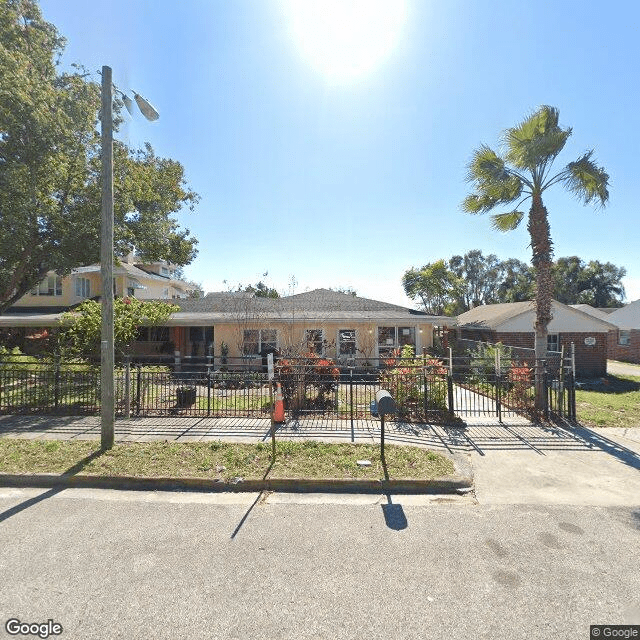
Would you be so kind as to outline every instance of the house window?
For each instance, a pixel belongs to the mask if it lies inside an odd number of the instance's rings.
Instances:
[[[389,356],[393,350],[401,348],[406,345],[413,346],[415,352],[415,327],[378,326],[378,351],[380,356]]]
[[[618,344],[622,346],[628,346],[630,343],[630,331],[628,330],[619,330],[618,335]]]
[[[305,332],[305,345],[308,350],[317,355],[322,355],[324,351],[324,346],[323,333],[321,329],[306,329]]]
[[[42,281],[39,286],[32,289],[30,293],[33,295],[46,296],[62,296],[62,277],[54,275],[50,275]]]
[[[267,329],[253,330],[244,330],[243,341],[243,356],[255,356],[266,350],[271,349],[275,350],[277,347],[277,335],[275,329]]]
[[[547,334],[547,352],[559,352],[560,350],[559,334]]]
[[[169,276],[169,269],[166,267],[161,267],[161,275]]]
[[[90,280],[87,278],[76,278],[75,283],[75,293],[76,297],[84,298],[88,298],[91,296],[90,287]]]
[[[165,342],[169,341],[169,327],[162,327],[154,326],[152,327],[138,327],[137,334],[137,341],[142,342]]]
[[[355,357],[356,353],[356,334],[355,329],[340,329],[338,333],[339,351],[339,356],[348,356]]]

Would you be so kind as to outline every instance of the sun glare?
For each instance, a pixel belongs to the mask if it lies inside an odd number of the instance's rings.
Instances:
[[[286,0],[285,7],[295,40],[303,55],[312,66],[320,72],[332,83],[345,84],[367,75],[382,64],[397,45],[406,17],[406,0]]]

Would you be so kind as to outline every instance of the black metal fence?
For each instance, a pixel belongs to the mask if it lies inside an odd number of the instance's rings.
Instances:
[[[448,423],[470,417],[505,419],[514,416],[535,417],[535,369],[537,365],[544,385],[544,418],[575,418],[575,389],[572,369],[567,365],[549,367],[546,360],[537,363],[513,358],[480,357],[474,352],[470,355],[439,359],[425,357],[404,361],[396,359],[381,367],[374,367],[365,361],[357,362],[358,366],[340,368],[329,362],[290,359],[276,364],[274,382],[280,385],[287,414],[292,417],[317,416],[333,419],[369,419],[376,416],[375,393],[382,388],[389,390],[397,402],[400,420]],[[198,370],[176,371],[167,366],[136,365],[127,362],[115,369],[115,405],[118,416],[269,417],[276,387],[269,382],[267,371],[257,370],[254,365],[229,371],[205,366]],[[0,413],[98,414],[100,407],[100,366],[79,362],[61,362],[55,358],[39,361],[14,358],[0,362]]]

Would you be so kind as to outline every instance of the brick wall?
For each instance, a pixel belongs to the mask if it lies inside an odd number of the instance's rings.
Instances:
[[[608,335],[608,358],[633,363],[640,363],[640,330],[634,329],[630,331],[630,339],[628,345],[622,345],[618,344],[618,336],[619,334],[617,330],[610,331]]]
[[[607,347],[607,333],[559,333],[560,346],[565,346],[565,353],[569,356],[572,341],[575,345],[576,377],[597,377],[606,375]],[[534,348],[535,338],[533,332],[519,333],[493,332],[492,342],[501,342],[506,345],[519,347]],[[584,339],[588,337],[596,338],[596,345],[585,345]]]
[[[560,333],[559,337],[561,344],[565,346],[565,353],[570,353],[571,342],[575,343],[576,376],[581,377],[598,377],[606,375],[606,370],[608,339],[608,333]],[[595,338],[596,344],[592,346],[586,345],[584,341],[588,337]]]

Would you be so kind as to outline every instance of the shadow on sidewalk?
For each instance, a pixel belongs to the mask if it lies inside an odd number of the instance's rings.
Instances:
[[[561,422],[558,426],[561,429],[582,440],[590,450],[599,450],[608,454],[617,459],[624,464],[640,471],[640,454],[637,452],[622,445],[617,442],[578,423]]]

